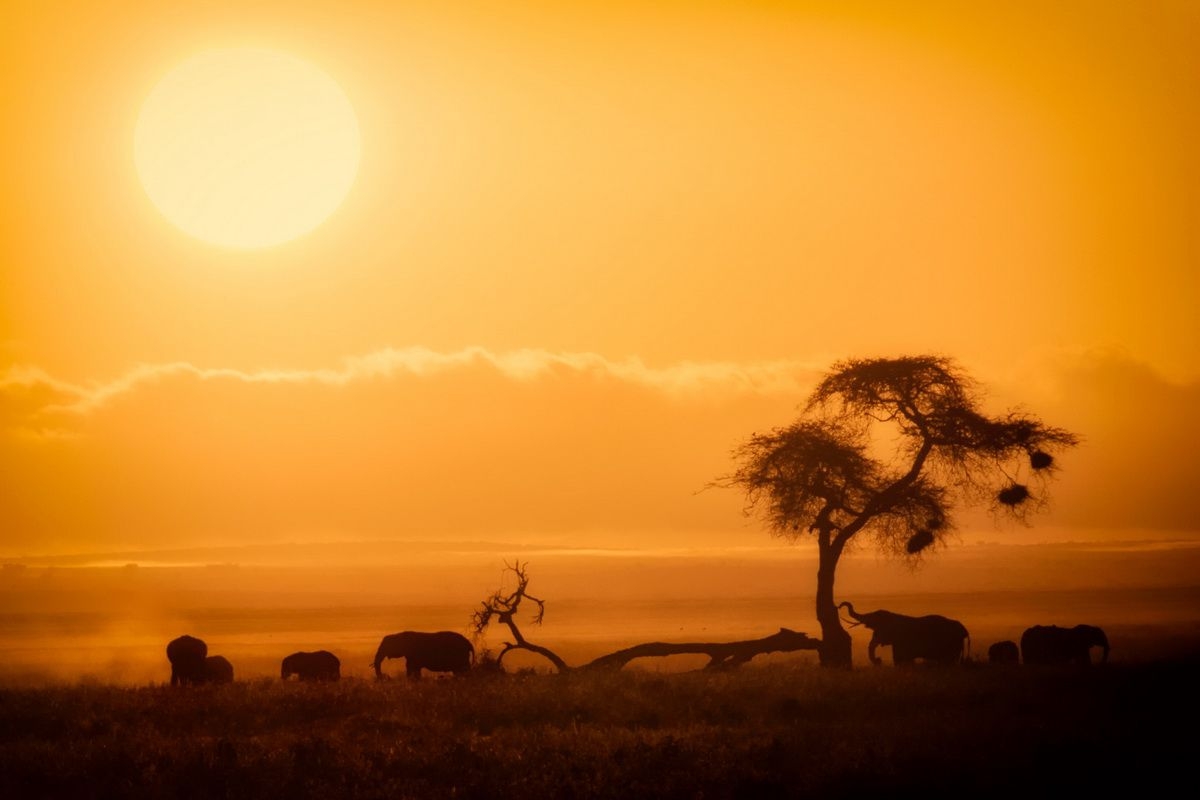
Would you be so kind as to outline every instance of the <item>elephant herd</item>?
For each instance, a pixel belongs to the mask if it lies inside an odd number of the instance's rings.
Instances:
[[[970,637],[962,622],[939,615],[910,616],[883,610],[859,613],[849,601],[839,604],[852,619],[852,626],[862,625],[873,632],[868,647],[868,658],[875,665],[882,663],[876,652],[879,647],[891,647],[894,665],[913,665],[918,659],[926,662],[947,664],[958,663],[969,658]],[[1102,648],[1101,661],[1108,661],[1109,643],[1103,629],[1088,625],[1069,627],[1035,625],[1024,631],[1019,644],[1007,640],[992,644],[988,649],[989,663],[1038,665],[1069,664],[1090,665],[1092,647]]]
[[[911,616],[884,610],[858,613],[848,600],[838,605],[852,618],[851,626],[864,626],[873,632],[868,647],[868,658],[875,665],[883,663],[876,650],[890,646],[894,665],[902,666],[920,661],[952,665],[969,659],[970,636],[962,622],[939,615]],[[1081,624],[1070,628],[1038,625],[1025,629],[1019,645],[1011,640],[994,643],[988,648],[988,661],[994,664],[1091,664],[1091,648],[1102,648],[1102,661],[1107,661],[1110,646],[1103,629]],[[461,675],[470,671],[476,661],[474,647],[466,637],[451,631],[427,632],[407,631],[383,636],[372,663],[377,679],[386,678],[381,665],[388,659],[405,658],[408,678],[419,679],[423,670]],[[165,650],[171,666],[171,685],[233,682],[233,665],[223,656],[209,655],[206,642],[186,634],[171,641]],[[292,653],[281,660],[281,678],[286,681],[294,675],[299,681],[337,681],[340,677],[340,659],[328,650]]]
[[[419,679],[423,670],[434,672],[449,672],[459,675],[469,672],[475,661],[474,647],[466,637],[451,631],[429,632],[405,631],[383,637],[372,664],[378,679],[385,678],[381,665],[387,659],[404,658],[409,679]],[[233,681],[233,665],[223,656],[210,656],[205,641],[184,634],[168,643],[166,653],[171,666],[171,685],[229,683]],[[335,681],[340,679],[341,660],[327,649],[311,652],[303,651],[289,654],[281,661],[281,679],[287,680],[294,676],[301,681]]]

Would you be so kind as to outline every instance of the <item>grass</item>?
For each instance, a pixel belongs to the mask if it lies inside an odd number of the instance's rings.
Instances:
[[[988,798],[1028,792],[1030,782],[1068,785],[1077,792],[1164,787],[1185,771],[1197,738],[1170,732],[1171,718],[1189,724],[1196,709],[1193,662],[1161,662],[1082,669],[986,668],[828,671],[805,665],[753,665],[728,673],[517,674],[409,681],[344,680],[337,684],[309,685],[263,680],[208,687],[74,685],[35,689],[0,689],[0,797],[25,797],[622,798],[858,797],[886,793]]]

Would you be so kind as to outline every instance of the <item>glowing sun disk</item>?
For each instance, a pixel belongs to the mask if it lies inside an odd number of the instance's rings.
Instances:
[[[357,118],[345,94],[328,75],[306,62],[281,53],[247,48],[206,52],[189,59],[168,73],[148,95],[137,121],[134,138],[134,161],[141,181],[154,205],[178,228],[208,243],[237,248],[259,248],[286,242],[311,231],[333,213],[344,200],[354,180],[361,154]]]

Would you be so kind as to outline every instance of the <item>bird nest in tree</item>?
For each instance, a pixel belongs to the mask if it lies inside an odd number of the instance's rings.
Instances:
[[[1030,464],[1033,469],[1038,470],[1045,469],[1051,466],[1054,460],[1052,455],[1041,450],[1036,450],[1030,454]]]
[[[906,551],[910,554],[915,554],[920,552],[933,543],[934,537],[932,530],[926,529],[918,531],[909,538],[906,544]]]
[[[997,498],[1000,503],[1010,506],[1016,506],[1026,501],[1030,495],[1028,488],[1023,485],[1014,483],[999,491]]]

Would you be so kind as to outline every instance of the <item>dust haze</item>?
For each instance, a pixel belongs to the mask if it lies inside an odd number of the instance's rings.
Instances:
[[[370,677],[369,660],[383,635],[405,629],[468,631],[471,611],[504,580],[505,562],[518,557],[529,563],[533,590],[548,602],[544,625],[526,627],[525,634],[576,664],[619,648],[646,641],[728,641],[767,635],[781,627],[818,632],[812,605],[816,555],[808,547],[788,545],[663,551],[511,549],[466,542],[460,544],[376,543],[337,547],[342,563],[314,564],[324,548],[295,546],[290,562],[262,563],[266,555],[255,548],[150,554],[178,560],[174,565],[71,565],[38,563],[6,564],[0,589],[0,682],[22,686],[82,682],[149,684],[168,679],[165,643],[182,632],[199,636],[234,663],[237,679],[277,678],[281,658],[298,650],[329,649],[340,656],[346,677]],[[1114,660],[1136,661],[1200,652],[1200,590],[1192,579],[1200,565],[1200,549],[1190,539],[1125,542],[1001,545],[981,540],[949,549],[915,570],[868,554],[848,558],[839,577],[839,597],[852,599],[860,609],[886,608],[907,613],[943,613],[962,620],[971,632],[972,653],[981,658],[990,642],[1013,639],[1032,624],[1098,624],[1110,632]],[[633,669],[676,671],[703,667],[703,657],[678,656],[633,663]],[[544,670],[550,666],[535,655],[514,651],[506,660],[510,668]],[[241,555],[247,563],[186,564],[186,558]],[[476,648],[498,650],[505,636],[491,630]],[[814,661],[813,653],[763,656],[759,659]],[[851,631],[861,660],[868,636]]]

